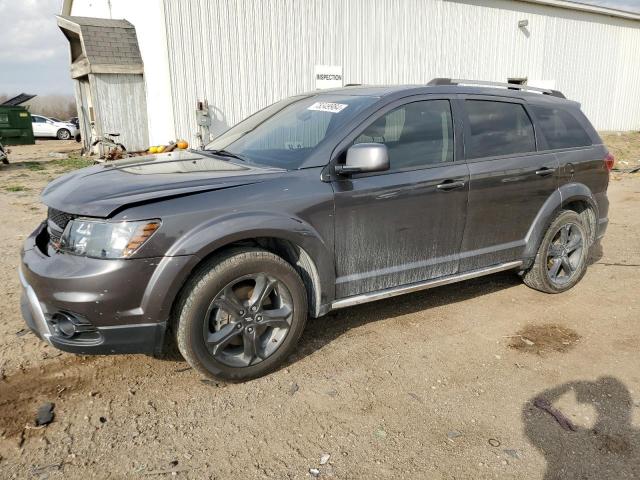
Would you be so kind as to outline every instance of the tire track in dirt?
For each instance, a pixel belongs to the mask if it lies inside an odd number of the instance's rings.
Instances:
[[[93,375],[91,371],[98,357],[66,357],[61,359],[55,359],[41,366],[17,371],[5,378],[0,384],[0,431],[5,438],[15,437],[21,434],[27,425],[34,425],[35,412],[40,404],[49,401],[53,402],[70,392],[81,393],[87,391],[92,383]]]

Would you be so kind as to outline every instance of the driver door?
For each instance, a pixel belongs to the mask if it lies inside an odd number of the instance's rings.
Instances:
[[[339,177],[332,183],[335,194],[335,216],[336,299],[385,289],[458,273],[459,255],[466,220],[469,174],[466,163],[456,161],[458,135],[455,135],[451,99],[446,97],[420,96],[393,103],[387,107],[357,133],[353,143],[384,143],[388,148],[390,164],[388,171]]]

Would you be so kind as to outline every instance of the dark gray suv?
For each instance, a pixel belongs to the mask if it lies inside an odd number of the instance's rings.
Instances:
[[[160,353],[172,335],[186,360],[204,376],[235,380],[253,378],[276,368],[294,349],[309,316],[318,317],[340,308],[506,270],[518,272],[528,286],[553,294],[573,287],[585,273],[589,248],[605,234],[608,206],[606,192],[613,159],[576,102],[566,100],[560,92],[513,86],[468,85],[475,82],[437,79],[426,86],[356,87],[298,95],[265,108],[216,138],[206,149],[134,158],[72,172],[52,182],[41,195],[50,213],[24,244],[20,274],[24,290],[21,309],[28,326],[45,341],[62,350],[84,354]]]

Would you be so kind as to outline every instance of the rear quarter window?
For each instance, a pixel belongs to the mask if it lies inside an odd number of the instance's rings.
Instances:
[[[544,136],[550,149],[557,149],[588,146],[592,145],[592,140],[586,131],[572,113],[564,109],[539,106],[531,106],[531,109]]]
[[[537,151],[533,125],[527,113],[521,104],[486,100],[465,100],[465,108],[469,125],[470,137],[467,146],[468,151],[467,157],[471,159],[496,156],[510,155]]]

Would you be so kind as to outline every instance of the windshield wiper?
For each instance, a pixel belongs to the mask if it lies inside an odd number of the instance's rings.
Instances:
[[[237,159],[242,161],[244,162],[248,161],[242,156],[237,154],[223,149],[224,150],[203,150],[206,152],[212,153],[212,154],[224,157],[229,157]]]

